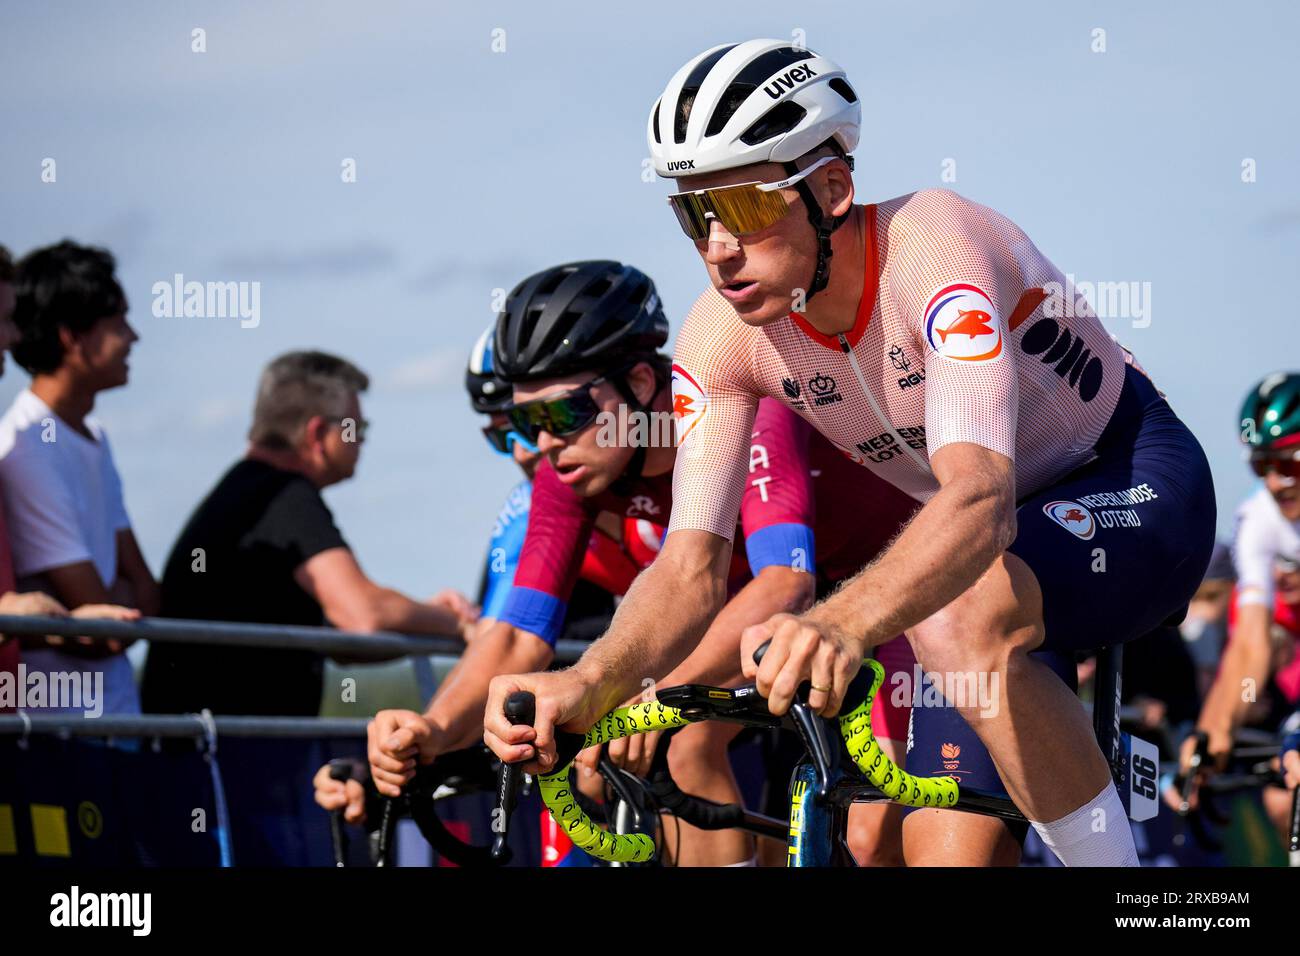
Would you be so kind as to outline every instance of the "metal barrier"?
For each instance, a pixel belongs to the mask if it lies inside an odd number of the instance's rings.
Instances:
[[[200,715],[104,715],[91,719],[58,715],[25,714],[0,716],[0,736],[29,736],[33,735],[162,738],[205,738],[210,730]],[[217,716],[212,718],[217,737],[305,739],[338,739],[365,738],[368,718],[320,718],[241,716]]]
[[[297,649],[342,656],[358,661],[377,662],[415,655],[458,658],[466,646],[456,638],[436,636],[417,636],[385,632],[367,634],[340,631],[333,628],[287,625],[206,621],[164,618],[142,618],[136,621],[123,621],[58,617],[0,615],[0,634],[82,636],[100,640],[145,640],[161,642]],[[580,657],[587,645],[581,641],[560,640],[555,647],[556,663],[571,663]]]

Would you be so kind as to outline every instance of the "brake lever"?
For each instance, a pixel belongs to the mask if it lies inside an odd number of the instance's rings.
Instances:
[[[1195,750],[1190,760],[1188,771],[1185,775],[1180,774],[1176,777],[1175,781],[1179,788],[1180,798],[1178,810],[1179,815],[1186,816],[1190,809],[1190,795],[1199,770],[1208,754],[1208,735],[1203,731],[1197,731],[1195,737],[1197,742]]]
[[[811,682],[805,682],[797,689],[789,710],[789,715],[812,761],[816,778],[815,797],[822,802],[828,797],[837,775],[839,747],[831,745],[827,731],[827,721],[814,712],[808,703],[808,697],[811,690]],[[759,666],[770,644],[770,640],[757,647],[753,656],[754,663]]]
[[[492,826],[495,835],[492,843],[491,856],[494,861],[503,861],[509,858],[510,851],[507,845],[509,822],[515,808],[523,775],[522,765],[502,761],[498,776],[497,800],[492,816]],[[504,706],[505,717],[513,725],[532,725],[536,715],[536,698],[530,691],[518,691],[509,696]]]
[[[345,867],[349,846],[349,838],[344,826],[343,809],[338,809],[330,812],[330,831],[335,867]],[[348,758],[336,758],[329,761],[329,777],[336,781],[345,782],[352,779],[352,761]]]

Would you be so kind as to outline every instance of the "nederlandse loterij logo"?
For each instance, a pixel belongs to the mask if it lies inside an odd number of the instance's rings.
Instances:
[[[1003,346],[1002,325],[991,300],[979,287],[968,283],[953,283],[938,289],[932,296],[925,310],[925,334],[930,346],[936,353],[951,359],[975,362],[993,360],[1001,354]]]
[[[709,398],[705,391],[687,371],[677,364],[672,364],[671,381],[673,397],[673,414],[676,425],[676,441],[681,444],[706,413],[708,408]]]
[[[1073,500],[1059,500],[1050,502],[1043,507],[1044,513],[1053,521],[1082,540],[1089,540],[1095,535],[1096,523],[1090,510],[1085,506]]]

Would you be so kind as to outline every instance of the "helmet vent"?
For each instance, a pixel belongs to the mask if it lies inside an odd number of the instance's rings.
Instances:
[[[713,136],[722,131],[726,124],[754,90],[755,86],[749,83],[737,83],[730,84],[723,95],[705,131],[705,136]]]
[[[753,146],[788,132],[796,126],[806,115],[806,110],[792,99],[771,109],[752,125],[740,136],[740,140],[748,145]]]
[[[748,84],[754,88],[771,80],[774,75],[783,71],[790,66],[798,62],[817,56],[810,50],[797,50],[792,47],[785,47],[769,51],[757,57],[745,66],[733,80],[733,84]]]
[[[611,287],[612,283],[608,278],[601,278],[584,289],[583,294],[597,300],[606,293]]]
[[[844,79],[840,77],[836,77],[828,82],[828,86],[843,97],[846,102],[853,103],[857,101],[858,97],[848,82]]]
[[[655,142],[662,144],[662,140],[659,127],[659,117],[662,100],[655,103],[651,125]]]
[[[533,294],[539,296],[554,293],[561,283],[571,274],[571,270],[555,270],[546,280]]]
[[[719,48],[702,59],[692,70],[683,84],[674,116],[674,141],[679,144],[684,143],[692,105],[709,72],[717,62],[739,44],[733,44]]]

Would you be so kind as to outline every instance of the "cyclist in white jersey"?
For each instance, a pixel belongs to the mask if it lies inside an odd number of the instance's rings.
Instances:
[[[568,672],[494,679],[485,720],[485,740],[503,758],[545,767],[554,759],[554,726],[583,727],[686,655],[720,605],[754,408],[763,395],[782,399],[854,459],[925,504],[888,551],[834,594],[801,616],[778,615],[746,632],[742,662],[775,713],[783,713],[800,683],[811,682],[811,706],[830,715],[869,648],[903,630],[927,672],[982,675],[996,697],[988,707],[953,701],[990,754],[1008,791],[1048,846],[1069,865],[1136,865],[1126,814],[1077,697],[1031,650],[1066,651],[1131,639],[1181,616],[1209,560],[1216,511],[1208,465],[1196,440],[1050,262],[1005,217],[947,191],[929,190],[868,206],[856,206],[849,158],[860,137],[860,104],[842,69],[828,59],[774,39],[713,47],[682,66],[650,113],[649,143],[657,171],[686,187],[669,201],[705,263],[711,284],[688,316],[675,352],[674,403],[679,439],[671,527],[659,560],[631,588],[608,633]],[[539,698],[534,727],[511,726],[501,713],[505,697],[522,688]],[[772,644],[759,669],[749,655],[767,639]]]
[[[1237,619],[1232,638],[1203,706],[1197,729],[1206,733],[1208,749],[1215,765],[1221,767],[1231,751],[1233,735],[1246,717],[1255,695],[1244,692],[1246,687],[1263,688],[1271,676],[1272,651],[1269,633],[1274,619],[1274,580],[1279,560],[1292,565],[1300,561],[1300,372],[1278,372],[1263,379],[1248,393],[1240,415],[1241,436],[1252,469],[1263,483],[1237,510],[1232,557],[1237,575]],[[1186,766],[1196,746],[1192,737],[1183,745],[1182,762]]]

